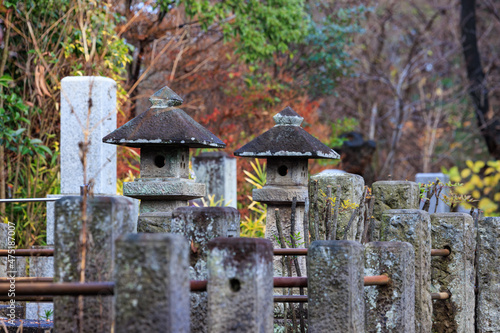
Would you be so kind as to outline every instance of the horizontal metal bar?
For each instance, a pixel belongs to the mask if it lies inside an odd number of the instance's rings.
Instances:
[[[53,282],[53,278],[51,277],[16,277],[12,279],[13,278],[4,277],[0,277],[0,283],[9,283],[13,280],[17,283],[39,283],[44,282],[49,283]]]
[[[77,295],[98,296],[109,296],[113,295],[114,289],[114,282],[98,282],[76,283],[49,283],[42,282],[38,283],[23,283],[15,285],[15,295],[29,295],[44,296],[48,295],[55,296],[61,296],[68,295],[73,296]],[[7,295],[10,288],[10,283],[2,283],[0,286],[0,295]]]
[[[0,257],[7,257],[9,254],[9,250],[14,252],[9,255],[15,256],[53,256],[54,254],[54,249],[15,249],[11,250],[5,249],[0,249]]]
[[[451,294],[447,292],[440,292],[438,293],[431,293],[431,299],[440,300],[445,300],[450,298],[451,296]]]
[[[276,248],[272,251],[274,251],[274,255],[307,255],[308,248]]]
[[[303,295],[275,295],[274,298],[273,296],[275,304],[277,302],[290,302],[299,303],[308,302],[308,297]]]
[[[431,256],[449,256],[451,252],[449,249],[431,249]]]
[[[390,283],[390,277],[386,275],[379,275],[377,276],[365,276],[364,279],[364,286],[387,285]]]
[[[0,301],[8,302],[12,299],[13,299],[20,302],[24,301],[35,302],[53,302],[53,296],[38,296],[34,295],[16,296],[12,298],[9,297],[4,295],[0,295]]]
[[[15,198],[11,199],[0,199],[0,203],[9,203],[22,202],[20,203],[27,202],[50,202],[59,200],[61,198]]]

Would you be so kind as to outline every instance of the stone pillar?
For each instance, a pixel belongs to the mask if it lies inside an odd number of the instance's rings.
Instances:
[[[464,213],[441,213],[431,214],[432,234],[432,247],[436,249],[448,248],[452,251],[448,257],[432,257],[432,284],[433,292],[449,292],[452,296],[446,300],[434,300],[433,305],[433,331],[443,333],[460,332],[474,332],[475,295],[474,290],[475,283],[474,256],[476,241],[476,230],[471,216]]]
[[[272,263],[273,253],[272,243],[268,240],[253,238],[219,238],[213,240],[209,243],[210,255],[208,261],[209,278],[208,283],[208,332],[268,333],[273,332],[273,267]]]
[[[324,172],[311,176],[309,183],[316,181],[318,182],[318,189],[320,190],[318,194],[318,207],[320,212],[324,210],[326,203],[326,198],[323,194],[327,195],[327,186],[331,186],[332,192],[332,197],[337,197],[337,186],[341,185],[341,191],[340,196],[341,202],[347,200],[351,203],[359,204],[364,193],[364,187],[365,185],[363,177],[355,174],[345,173]],[[336,235],[338,239],[343,239],[344,235],[344,231],[351,217],[353,210],[350,210],[343,212],[339,210]],[[359,215],[353,222],[349,230],[347,239],[351,240],[355,240],[359,238],[357,234],[359,221]],[[324,221],[320,221],[319,229],[320,231],[320,238],[325,239]],[[314,213],[311,208],[309,217],[309,221],[314,221]],[[311,204],[313,201],[313,193],[309,193],[309,200]]]
[[[224,152],[204,152],[193,158],[192,163],[193,170],[196,176],[196,181],[206,185],[206,194],[204,200],[209,201],[208,195],[213,195],[216,202],[223,199],[223,205],[235,208],[237,207],[237,163],[235,158],[228,156],[228,154]],[[197,203],[202,200],[196,199]]]
[[[417,173],[415,177],[415,183],[429,184],[429,182],[435,182],[438,178],[441,184],[445,184],[449,182],[449,176],[442,173]],[[436,198],[434,194],[430,201],[429,212],[432,213],[436,212],[437,213],[449,212],[451,208],[441,200],[439,200],[438,204],[436,209]],[[444,195],[449,195],[449,188],[446,187],[442,189],[440,196],[441,197]],[[425,201],[420,201],[420,209],[424,206]]]
[[[415,333],[415,255],[413,247],[409,243],[403,242],[371,242],[366,245],[365,250],[365,276],[370,276],[386,274],[391,278],[391,284],[384,286],[365,286],[365,310],[366,332],[374,332]]]
[[[415,328],[417,333],[426,333],[431,332],[432,322],[431,276],[431,230],[430,215],[425,211],[414,209],[400,209],[396,210],[387,210],[382,216],[382,221],[380,227],[380,241],[405,241],[409,243],[414,247],[415,255]]]
[[[54,277],[54,257],[38,256],[30,256],[29,259],[29,277]],[[29,319],[42,320],[47,319],[45,314],[49,311],[53,312],[53,302],[31,302],[26,304],[26,318]],[[33,246],[32,249],[52,249],[54,246]],[[52,319],[53,315],[48,318]]]
[[[188,244],[183,236],[161,233],[140,233],[138,234],[129,234],[116,239],[116,252],[115,275],[116,279],[115,296],[115,332],[125,333],[145,332],[190,333],[189,303]]]
[[[208,277],[207,262],[208,254],[208,242],[213,239],[219,237],[238,237],[240,225],[240,214],[235,208],[229,207],[179,207],[172,213],[171,232],[175,234],[181,234],[185,236],[190,246],[190,257],[189,278],[192,280],[206,280]],[[190,294],[191,302],[191,332],[207,332],[207,292],[196,292]]]
[[[478,228],[477,267],[477,293],[476,321],[477,333],[500,332],[500,217],[485,217],[479,221]]]
[[[87,197],[87,211],[86,209],[88,242],[86,258],[85,277],[85,282],[94,282],[113,281],[114,257],[114,242],[117,237],[124,233],[136,232],[136,216],[132,216],[133,204],[130,199],[123,197]],[[55,282],[80,282],[80,236],[82,228],[82,219],[83,197],[73,196],[68,196],[57,201],[55,205],[56,224],[55,229],[55,252],[54,261],[55,271],[54,278]],[[112,330],[113,316],[113,298],[110,294],[101,296],[85,296],[83,311],[83,332],[108,332]],[[78,297],[68,296],[54,297],[54,330],[58,332],[73,332],[77,330],[79,309],[78,302]]]
[[[308,331],[312,333],[317,332],[364,332],[364,285],[363,281],[364,273],[364,247],[357,241],[314,241],[308,249]]]
[[[380,239],[380,236],[375,234],[380,228],[379,226],[382,218],[382,214],[387,210],[392,209],[419,209],[420,193],[418,183],[407,181],[378,181],[372,184],[372,192],[374,199],[374,209],[373,211],[374,221],[369,232],[370,237],[369,240],[375,240]]]

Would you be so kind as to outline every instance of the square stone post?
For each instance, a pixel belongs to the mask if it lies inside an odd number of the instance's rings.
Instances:
[[[474,291],[475,283],[475,275],[474,262],[476,243],[476,230],[471,216],[464,213],[441,213],[431,214],[432,234],[432,247],[436,249],[446,248],[451,250],[451,255],[444,257],[432,257],[432,287],[434,292],[449,292],[452,296],[446,300],[434,300],[433,305],[433,331],[443,333],[449,333],[453,332],[464,333],[474,332],[475,295]]]
[[[208,293],[208,332],[268,333],[273,332],[273,267],[272,263],[273,253],[272,243],[268,240],[255,238],[216,238],[209,243],[210,254],[208,261],[209,276],[207,289]]]
[[[415,255],[413,247],[409,243],[403,242],[370,242],[365,247],[365,276],[370,276],[386,274],[391,278],[391,284],[382,286],[365,286],[365,312],[366,332],[372,332],[415,333],[415,262],[414,264]]]
[[[420,193],[418,183],[407,181],[378,181],[372,184],[372,193],[374,197],[374,209],[373,214],[374,218],[374,222],[369,233],[371,235],[370,240],[375,240],[380,239],[380,236],[375,234],[380,230],[379,226],[382,218],[382,214],[387,210],[392,209],[419,209]]]
[[[161,233],[141,233],[137,234],[129,234],[116,239],[116,254],[115,275],[116,279],[115,294],[115,332],[126,333],[147,332],[186,333],[190,332],[189,303],[188,244],[183,236]]]
[[[329,172],[327,170],[311,177],[309,183],[316,181],[318,182],[318,189],[327,195],[327,186],[331,186],[332,192],[332,197],[337,197],[337,186],[340,185],[341,189],[340,197],[341,201],[348,200],[352,203],[359,204],[364,193],[364,187],[365,185],[363,177],[355,174],[345,173]],[[344,235],[344,231],[354,211],[350,210],[345,212],[339,211],[336,234],[338,239],[343,239]],[[347,239],[351,240],[355,240],[360,238],[358,234],[359,215],[354,220],[349,230]],[[321,239],[325,239],[324,221],[320,221],[319,230]],[[318,208],[320,212],[324,210],[326,202],[326,200],[318,200]],[[315,215],[312,209],[309,210],[309,221],[313,221]],[[309,202],[313,204],[313,193],[309,193]],[[323,195],[318,194],[318,198]]]
[[[478,226],[477,266],[477,287],[478,291],[477,298],[476,316],[477,324],[477,333],[500,332],[500,217],[485,217],[479,221]]]
[[[431,276],[431,230],[430,215],[425,211],[414,209],[399,209],[397,210],[386,210],[382,216],[382,221],[380,227],[380,241],[402,241],[410,243],[414,247],[415,255],[415,324],[416,332],[421,333],[426,333],[431,332],[432,322]]]
[[[207,262],[208,254],[208,242],[214,238],[223,237],[239,237],[240,215],[237,209],[230,207],[179,207],[172,213],[171,232],[175,234],[180,234],[187,238],[187,245],[191,245],[189,253],[190,258],[189,277],[192,280],[206,280],[208,277]],[[207,331],[207,292],[196,292],[190,294],[191,302],[191,332],[201,333]]]
[[[137,217],[130,214],[134,209],[131,199],[123,197],[108,197],[100,196],[95,198],[88,197],[86,214],[87,218],[87,246],[85,276],[85,282],[98,282],[113,281],[114,257],[115,248],[113,243],[117,237],[124,233],[137,232]],[[55,282],[80,282],[80,260],[81,253],[80,236],[82,228],[83,197],[75,196],[67,196],[57,201],[55,205],[56,224],[55,229],[55,250],[54,261],[55,271],[54,278]],[[83,332],[111,332],[113,323],[113,298],[110,294],[100,296],[84,296],[83,301]],[[54,297],[54,330],[58,332],[73,332],[77,331],[79,319],[78,297],[68,296]]]
[[[357,241],[314,241],[308,249],[308,332],[312,333],[319,332],[336,332],[353,333],[364,332],[365,323],[364,318],[364,247]]]
[[[237,207],[237,163],[235,158],[228,156],[228,154],[224,152],[203,152],[192,159],[192,164],[193,170],[196,176],[196,181],[206,185],[206,191],[205,200],[208,200],[208,195],[215,195],[214,199],[217,203],[222,197],[224,206],[227,206],[235,208]],[[202,200],[196,199],[197,202]]]

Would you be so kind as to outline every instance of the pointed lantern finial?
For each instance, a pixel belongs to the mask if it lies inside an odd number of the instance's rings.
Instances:
[[[291,108],[287,106],[287,107],[280,112],[276,114],[273,118],[276,124],[275,126],[300,126],[303,121],[304,118],[299,115]]]
[[[172,90],[169,87],[165,86],[150,97],[149,100],[152,104],[151,108],[164,108],[181,105],[183,103],[183,99],[179,96]]]

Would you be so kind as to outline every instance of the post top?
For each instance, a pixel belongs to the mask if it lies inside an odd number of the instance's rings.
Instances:
[[[315,158],[321,158],[336,159],[340,158],[339,154],[319,141],[300,126],[303,120],[292,108],[287,107],[273,117],[276,123],[276,125],[239,149],[234,152],[234,155],[245,157],[260,157],[264,158],[273,157],[291,157],[312,159]]]
[[[138,148],[153,146],[182,146],[192,148],[224,148],[226,144],[207,129],[198,123],[182,110],[173,107],[180,105],[184,101],[179,96],[168,87],[165,87],[160,90],[151,96],[150,100],[152,104],[151,108],[104,137],[102,142],[112,144],[121,145]]]

